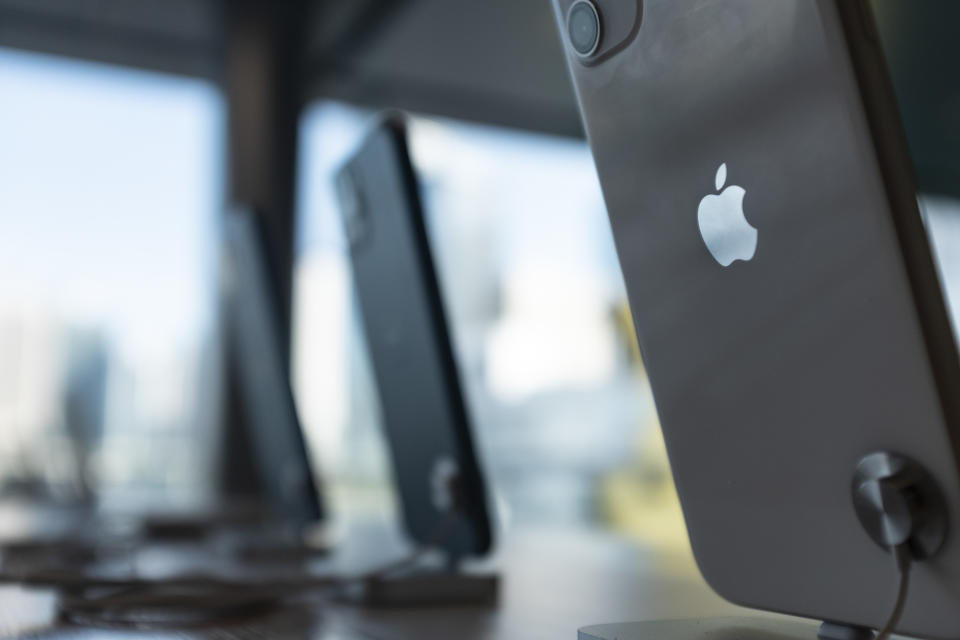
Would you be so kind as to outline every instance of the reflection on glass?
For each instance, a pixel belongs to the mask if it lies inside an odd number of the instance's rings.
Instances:
[[[216,421],[215,294],[215,225],[220,206],[220,101],[212,87],[196,81],[0,49],[0,307],[0,485],[75,495],[96,488],[108,491],[148,490],[166,495],[193,494],[205,478],[205,448],[195,441]]]
[[[955,336],[960,334],[960,200],[939,195],[930,194],[920,196],[920,205],[930,239],[935,260],[939,270],[944,293],[954,329]]]

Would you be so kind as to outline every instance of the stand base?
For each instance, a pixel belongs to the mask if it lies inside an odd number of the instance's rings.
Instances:
[[[581,628],[578,633],[578,640],[817,640],[819,627],[818,623],[771,618],[727,617],[640,622],[600,625]]]
[[[444,572],[428,572],[365,580],[351,587],[340,599],[351,604],[370,607],[432,607],[455,606],[493,606],[498,602],[500,578],[495,574],[483,574]]]
[[[875,636],[874,631],[869,628],[839,623],[823,622],[820,626],[818,636],[820,640],[874,640]]]

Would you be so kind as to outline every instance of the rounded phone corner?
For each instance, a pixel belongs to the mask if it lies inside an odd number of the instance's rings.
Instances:
[[[706,584],[713,592],[726,601],[737,606],[753,609],[772,611],[767,607],[761,606],[740,594],[737,585],[742,583],[737,574],[729,568],[728,563],[721,561],[721,566],[714,566],[714,558],[718,556],[712,551],[703,550],[703,544],[696,536],[689,532],[688,526],[688,538],[695,563],[700,574]]]
[[[486,557],[493,551],[494,545],[493,536],[488,533],[477,539],[477,543],[473,551],[473,555],[478,558]]]

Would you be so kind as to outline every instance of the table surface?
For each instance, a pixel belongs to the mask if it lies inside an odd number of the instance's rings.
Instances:
[[[574,640],[579,627],[597,623],[706,616],[752,615],[727,603],[713,593],[699,575],[689,554],[657,552],[616,535],[597,531],[524,530],[506,534],[491,564],[503,575],[499,606],[395,609],[371,609],[335,604],[292,607],[265,617],[223,627],[162,632],[78,628],[58,622],[55,594],[16,587],[0,587],[0,637],[71,638],[214,638],[218,639],[282,637],[327,640],[374,639],[378,640],[491,639]]]

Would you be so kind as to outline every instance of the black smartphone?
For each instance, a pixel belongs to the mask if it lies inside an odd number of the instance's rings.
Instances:
[[[482,555],[490,550],[492,537],[485,484],[472,440],[471,427],[431,250],[414,172],[408,152],[405,123],[400,115],[383,118],[335,178],[345,230],[349,242],[354,285],[378,391],[385,431],[406,529],[410,537],[419,544],[445,549],[453,557]]]
[[[266,506],[286,523],[297,526],[319,522],[324,516],[322,497],[308,454],[291,387],[289,373],[285,368],[280,345],[279,304],[272,274],[267,261],[263,232],[255,212],[244,207],[228,212],[225,221],[227,244],[227,308],[229,315],[226,325],[228,342],[236,357],[234,363],[238,370],[240,398],[245,414],[255,467],[251,472],[256,474],[265,491]]]
[[[898,577],[890,550],[873,543],[853,507],[854,474],[866,455],[883,450],[909,457],[929,471],[944,496],[947,530],[915,565],[900,631],[913,635],[960,636],[960,481],[957,464],[960,429],[960,364],[919,211],[908,154],[869,5],[852,0],[552,0],[581,113],[604,194],[645,365],[653,391],[693,550],[703,576],[720,595],[745,606],[879,628],[891,610]]]

